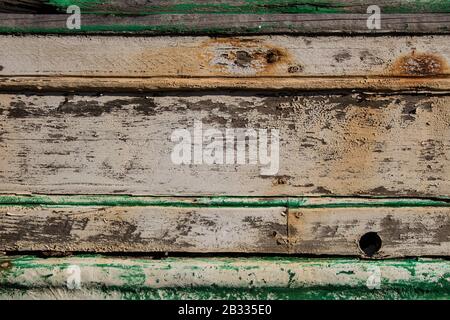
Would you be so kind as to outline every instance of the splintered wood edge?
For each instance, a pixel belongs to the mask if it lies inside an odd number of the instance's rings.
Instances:
[[[167,258],[156,260],[149,258],[127,258],[96,256],[78,256],[59,258],[39,258],[31,256],[0,256],[0,297],[28,299],[35,298],[60,299],[74,297],[94,297],[102,299],[114,298],[125,299],[188,299],[235,298],[277,299],[296,298],[347,299],[351,298],[366,299],[401,299],[448,298],[450,290],[450,261],[435,259],[417,259],[374,261],[364,261],[353,259],[268,257],[264,258],[223,258],[219,257],[197,258]],[[71,281],[79,274],[79,282]]]
[[[381,77],[377,78],[369,77],[292,77],[288,78],[278,77],[244,78],[223,77],[209,78],[198,78],[194,77],[188,78],[160,77],[143,78],[85,77],[4,77],[0,77],[0,91],[18,91],[26,90],[43,92],[47,91],[66,92],[83,92],[90,91],[115,92],[140,92],[166,90],[226,90],[231,89],[254,90],[298,90],[302,91],[319,90],[361,90],[390,92],[394,91],[417,90],[450,91],[450,77]]]

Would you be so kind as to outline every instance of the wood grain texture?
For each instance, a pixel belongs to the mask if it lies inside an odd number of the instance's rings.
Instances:
[[[380,258],[408,256],[446,256],[450,255],[450,210],[446,208],[334,208],[312,209],[289,209],[289,242],[292,247],[290,252],[313,254],[364,255],[359,243],[362,236],[367,233],[376,232],[382,241],[380,250],[375,252],[374,257]]]
[[[395,94],[391,95],[354,93],[350,94],[311,93],[300,95],[291,93],[225,92],[220,93],[204,92],[200,95],[189,93],[160,93],[150,95],[110,95],[96,96],[30,95],[0,94],[1,113],[0,118],[0,191],[4,193],[176,195],[180,196],[201,195],[255,196],[354,195],[444,197],[450,195],[449,128],[450,97],[446,94],[440,95]],[[262,174],[261,165],[237,164],[220,165],[196,164],[177,165],[172,162],[171,155],[176,143],[170,140],[175,129],[187,129],[192,136],[194,121],[202,121],[204,129],[213,128],[221,130],[235,128],[278,129],[280,133],[279,171],[273,176]]]
[[[53,6],[48,4],[46,1],[38,0],[2,0],[0,3],[0,12],[33,13],[56,12],[59,10]]]
[[[29,11],[33,9],[42,11],[46,9],[51,11],[56,10],[63,12],[70,5],[78,5],[85,13],[110,14],[159,14],[174,13],[178,14],[201,13],[263,13],[267,14],[284,13],[366,13],[368,7],[374,4],[373,1],[363,0],[250,0],[199,0],[195,1],[189,0],[162,0],[140,1],[112,0],[5,0],[0,7],[0,11],[13,12]],[[380,0],[376,3],[384,13],[411,13],[450,12],[448,0],[417,0],[413,1],[391,0]]]
[[[410,207],[356,208],[350,206],[346,208],[309,208],[289,209],[281,207],[263,208],[191,208],[150,206],[144,207],[52,207],[37,206],[32,208],[0,207],[0,251],[19,252],[41,251],[52,252],[140,252],[227,253],[274,253],[318,255],[340,255],[379,258],[433,256],[450,256],[450,207]],[[381,239],[380,249],[368,252],[359,240],[368,232],[376,232]]]
[[[128,16],[116,15],[82,15],[81,29],[68,29],[66,25],[68,16],[60,14],[0,14],[0,33],[25,33],[48,34],[52,33],[63,34],[95,34],[99,33],[116,34],[184,35],[225,35],[280,34],[365,34],[369,35],[382,34],[450,34],[450,14],[383,14],[380,29],[368,29],[367,24],[368,14],[232,14],[169,14]]]
[[[0,298],[5,299],[63,299],[84,298],[93,299],[192,299],[199,300],[222,299],[390,299],[448,299],[450,286],[450,261],[438,259],[411,259],[376,261],[367,261],[355,259],[312,259],[277,257],[255,258],[170,258],[154,260],[150,257],[142,258],[131,258],[92,256],[88,257],[79,256],[60,258],[39,258],[31,256],[0,257]],[[81,288],[74,290],[67,289],[67,279],[72,270],[78,267],[81,274]],[[379,289],[370,289],[368,285],[377,285],[376,281],[370,281],[378,274],[381,281]]]
[[[402,37],[299,37],[279,36],[224,38],[196,37],[116,37],[85,36],[73,37],[43,36],[18,37],[14,36],[0,36],[0,89],[7,90],[112,91],[142,91],[168,89],[288,89],[293,90],[343,89],[398,90],[450,90],[450,83],[448,63],[450,55],[446,36]]]
[[[287,253],[287,220],[284,208],[199,208],[141,207],[104,207],[34,208],[1,207],[0,212],[0,251],[8,251],[115,252],[188,252],[192,253],[221,252],[245,253],[256,252]]]
[[[70,37],[48,36],[0,36],[0,58],[1,66],[0,77],[43,76],[98,77],[127,77],[216,78],[239,77],[249,78],[260,77],[278,77],[287,78],[310,77],[360,77],[362,81],[367,77],[448,77],[449,73],[450,50],[447,36],[400,37],[388,36],[371,38],[363,37],[309,37],[279,36],[234,37],[219,38],[203,37],[160,37],[78,36]]]

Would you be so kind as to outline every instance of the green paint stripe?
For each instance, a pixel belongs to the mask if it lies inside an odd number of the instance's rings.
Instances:
[[[450,299],[450,261],[438,259],[365,260],[342,258],[309,258],[287,257],[239,258],[167,258],[158,260],[129,258],[118,258],[92,255],[45,259],[29,256],[0,257],[0,296],[26,295],[27,290],[33,290],[33,294],[42,290],[65,289],[68,267],[74,265],[80,267],[83,292],[96,291],[106,297],[114,292],[124,299],[169,299],[192,298],[204,299],[215,298],[322,299]],[[380,275],[380,289],[370,289],[367,285],[367,279],[378,271]]]
[[[104,0],[49,0],[46,2],[64,12],[69,5],[76,5],[80,7],[82,12],[98,14],[190,14],[194,13],[241,14],[263,14],[286,13],[312,13],[316,14],[333,13],[361,13],[366,14],[366,8],[373,3],[370,1],[356,1],[352,3],[335,0],[259,0],[223,1],[198,2],[193,0],[186,0],[168,1],[163,5],[152,5],[148,4],[142,5],[140,9],[132,8],[130,9],[123,6],[118,7],[113,3],[116,1]],[[384,13],[435,13],[450,12],[450,0],[416,0],[414,1],[393,1],[389,4],[386,3],[380,7]]]
[[[41,206],[50,207],[73,206],[150,206],[185,207],[281,207],[298,207],[304,202],[304,198],[271,198],[266,200],[258,198],[236,197],[197,197],[187,198],[165,197],[154,197],[150,196],[144,197],[129,196],[125,195],[110,196],[106,195],[84,196],[57,196],[34,195],[30,196],[0,196],[0,206]]]
[[[266,197],[220,197],[216,196],[204,197],[168,197],[146,196],[112,195],[73,195],[61,196],[39,195],[28,195],[24,196],[16,195],[2,195],[0,198],[0,206],[15,206],[32,207],[36,206],[49,207],[86,206],[154,206],[177,207],[274,207],[301,208],[352,208],[375,207],[450,207],[450,202],[446,199],[438,200],[416,199],[401,198],[395,199],[387,199],[379,198],[375,199],[357,200],[354,198],[327,197],[328,200],[320,203],[316,200],[325,199],[320,197]]]

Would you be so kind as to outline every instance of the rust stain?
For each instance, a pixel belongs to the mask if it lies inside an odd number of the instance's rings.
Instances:
[[[429,76],[446,74],[448,70],[448,65],[445,59],[435,54],[429,53],[419,53],[412,51],[411,53],[406,55],[402,56],[395,61],[391,68],[391,72],[393,75],[410,76]]]
[[[218,69],[221,74],[236,76],[265,76],[285,75],[302,72],[303,68],[298,62],[294,61],[289,53],[286,49],[272,45],[259,39],[245,38],[216,38],[209,39],[202,44],[202,53],[197,57],[204,60],[206,51],[208,54],[208,63],[211,68]]]

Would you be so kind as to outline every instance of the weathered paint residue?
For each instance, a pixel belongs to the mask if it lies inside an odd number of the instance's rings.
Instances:
[[[368,261],[353,259],[341,259],[319,258],[314,259],[278,257],[262,258],[166,258],[161,260],[126,258],[112,258],[97,256],[85,256],[43,259],[28,256],[22,257],[1,257],[3,264],[6,260],[11,266],[10,271],[0,270],[1,298],[32,295],[53,298],[70,295],[67,291],[65,271],[68,265],[79,265],[83,281],[81,290],[76,292],[78,296],[115,297],[125,299],[148,299],[155,298],[172,299],[189,298],[206,299],[215,297],[222,299],[245,298],[288,299],[421,299],[427,298],[442,299],[449,297],[450,281],[450,261],[435,259],[416,259],[381,261]],[[381,270],[380,288],[374,290],[367,287],[367,280],[373,273],[374,267]]]

